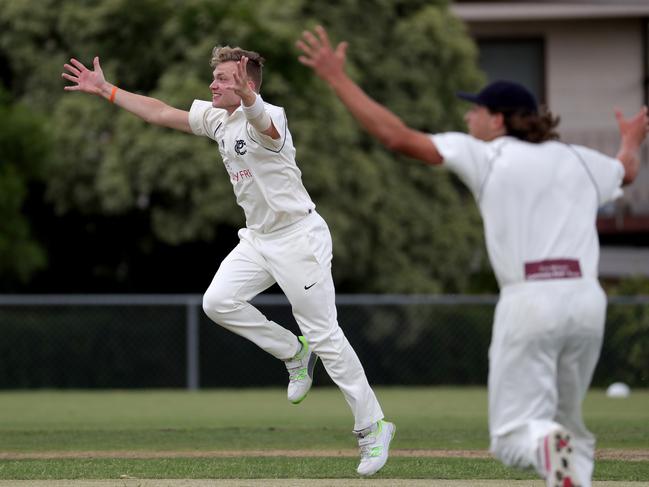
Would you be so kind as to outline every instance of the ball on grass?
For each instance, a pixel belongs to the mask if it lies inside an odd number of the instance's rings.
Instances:
[[[629,386],[624,383],[620,382],[615,382],[608,387],[606,393],[607,397],[616,398],[627,398],[630,394],[630,390]]]

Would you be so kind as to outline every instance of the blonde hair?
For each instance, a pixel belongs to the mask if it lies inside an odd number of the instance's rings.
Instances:
[[[249,78],[254,82],[257,92],[259,92],[262,82],[262,71],[265,60],[259,53],[245,50],[239,47],[221,46],[217,46],[213,48],[210,64],[213,68],[224,62],[232,61],[239,62],[244,55],[248,58],[246,71]]]

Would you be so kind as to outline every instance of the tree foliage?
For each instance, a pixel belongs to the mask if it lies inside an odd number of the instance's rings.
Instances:
[[[330,91],[309,70],[298,63],[294,43],[303,29],[321,23],[328,28],[334,41],[348,40],[348,70],[366,91],[413,126],[431,132],[462,129],[462,109],[453,92],[475,89],[482,79],[475,65],[476,51],[459,20],[450,15],[446,1],[392,0],[341,0],[326,2],[299,0],[238,1],[212,0],[87,0],[0,0],[0,64],[14,96],[33,110],[46,111],[54,148],[47,160],[47,199],[60,215],[127,217],[135,214],[147,222],[149,235],[161,244],[177,246],[196,241],[221,242],[216,229],[233,231],[244,223],[216,149],[209,140],[152,127],[100,99],[62,92],[61,67],[72,55],[88,65],[99,54],[107,78],[123,88],[157,97],[176,107],[188,109],[194,98],[207,98],[211,73],[209,58],[213,45],[237,45],[260,52],[267,59],[262,90],[265,99],[286,109],[306,187],[331,228],[334,239],[334,274],[340,290],[355,292],[460,292],[471,288],[471,276],[484,265],[481,223],[472,198],[451,174],[390,154],[362,131]],[[134,241],[133,253],[141,252]]]
[[[603,352],[598,368],[599,373],[608,377],[612,376],[617,381],[622,381],[632,386],[648,387],[649,383],[649,304],[630,304],[609,305],[605,341],[609,346]],[[624,279],[609,289],[609,294],[613,296],[626,296],[631,297],[639,295],[649,296],[649,279],[642,277],[630,277]]]
[[[31,233],[29,221],[23,216],[21,210],[26,197],[29,181],[37,178],[40,174],[41,160],[47,149],[48,144],[43,122],[39,117],[32,114],[20,104],[9,105],[9,99],[0,85],[0,280],[5,281],[15,279],[25,283],[34,272],[45,265],[45,255],[43,249],[34,239]]]

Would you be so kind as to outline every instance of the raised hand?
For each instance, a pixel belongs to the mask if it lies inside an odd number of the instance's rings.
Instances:
[[[64,64],[64,67],[68,72],[61,73],[63,78],[75,84],[66,86],[65,85],[64,90],[69,91],[79,91],[92,94],[100,95],[102,91],[102,87],[107,84],[99,62],[99,57],[93,58],[93,66],[94,70],[90,70],[81,62],[74,58],[70,58],[70,64]]]
[[[343,42],[339,43],[334,51],[331,46],[330,40],[326,31],[322,26],[315,27],[315,34],[309,31],[304,31],[301,39],[296,42],[296,45],[304,54],[298,57],[299,62],[312,68],[319,77],[326,81],[331,81],[338,76],[344,73],[344,66],[346,59],[346,50],[348,46],[348,42]]]
[[[646,106],[643,106],[639,112],[629,119],[625,119],[620,110],[615,110],[615,115],[623,142],[631,143],[639,147],[645,138],[649,130],[649,121],[648,110]]]
[[[232,90],[244,100],[244,104],[248,105],[254,101],[255,96],[253,91],[250,86],[250,81],[247,74],[247,64],[249,60],[245,55],[236,64],[236,69],[233,73],[233,84],[225,88]],[[249,99],[249,103],[245,102]]]

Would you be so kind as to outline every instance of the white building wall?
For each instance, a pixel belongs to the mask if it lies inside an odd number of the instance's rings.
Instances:
[[[635,113],[643,103],[642,26],[638,20],[599,20],[594,21],[566,21],[548,26],[546,40],[548,99],[550,105],[561,114],[564,127],[571,130],[617,130],[612,107],[618,107],[628,114]]]
[[[613,109],[618,107],[627,116],[634,114],[643,104],[644,97],[643,76],[643,20],[632,19],[597,19],[497,22],[477,22],[469,24],[470,34],[476,38],[494,38],[539,37],[545,39],[546,96],[548,105],[552,112],[561,117],[560,131],[563,141],[590,146],[614,157],[619,145],[619,136]],[[637,180],[625,190],[625,195],[617,205],[634,213],[649,214],[649,165],[646,149],[642,169]]]

